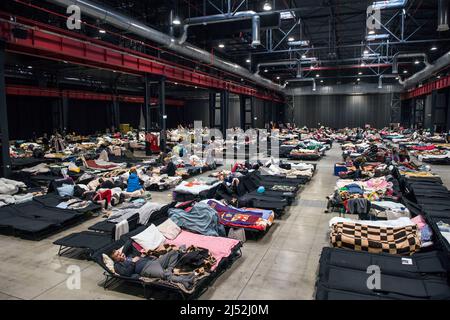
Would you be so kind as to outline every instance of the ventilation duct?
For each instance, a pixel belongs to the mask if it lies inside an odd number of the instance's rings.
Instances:
[[[132,33],[159,44],[179,54],[202,62],[206,64],[210,64],[218,68],[229,72],[239,77],[247,79],[254,82],[258,85],[271,90],[282,92],[283,87],[271,81],[260,76],[255,75],[246,69],[236,64],[219,58],[202,49],[188,43],[182,44],[178,43],[175,39],[140,22],[130,17],[124,15],[102,5],[88,0],[46,0],[52,3],[62,6],[66,8],[71,5],[75,5],[80,7],[82,13],[105,22],[126,32]]]
[[[298,60],[280,60],[282,61],[278,61],[263,63],[259,63],[256,68],[256,72],[255,75],[258,75],[261,67],[276,66],[295,65],[299,64],[301,62]]]
[[[397,74],[398,72],[398,60],[402,58],[415,58],[419,57],[423,58],[425,64],[427,68],[428,66],[429,68],[430,64],[428,60],[428,56],[424,53],[398,53],[393,56],[392,72],[393,74]]]
[[[449,29],[448,20],[448,0],[438,0],[438,26],[437,31],[441,32],[450,30]]]
[[[390,74],[392,75],[386,74],[382,74],[384,75],[380,75],[379,79],[378,88],[381,89],[383,88],[383,84],[382,79],[385,78],[399,78],[399,76],[398,75]]]
[[[416,73],[409,78],[405,80],[400,82],[407,90],[415,86],[419,83],[430,78],[434,73],[438,72],[449,65],[450,65],[450,51],[449,51],[434,62],[433,64],[429,65],[422,70]]]
[[[252,47],[256,47],[260,45],[261,45],[260,36],[260,16],[256,15],[255,14],[252,18]]]
[[[312,82],[312,91],[316,91],[316,79],[314,78],[293,78],[295,79],[290,79],[285,81],[289,83],[294,82]]]

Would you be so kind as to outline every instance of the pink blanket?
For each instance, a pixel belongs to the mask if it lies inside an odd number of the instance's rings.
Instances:
[[[215,270],[222,259],[228,257],[231,253],[233,249],[240,241],[228,238],[207,236],[196,234],[183,230],[176,239],[172,240],[166,240],[166,243],[169,244],[179,246],[185,245],[187,247],[191,246],[191,245],[209,250],[212,255],[216,258],[216,263],[211,269],[212,271]]]

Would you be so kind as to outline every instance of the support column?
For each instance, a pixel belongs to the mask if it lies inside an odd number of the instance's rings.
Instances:
[[[166,80],[167,79],[163,78],[159,81],[159,104],[160,108],[159,112],[160,120],[160,126],[161,130],[160,137],[160,147],[161,151],[165,152],[166,146],[166,120],[167,118],[165,104],[165,88]]]
[[[256,127],[255,114],[255,98],[253,97],[251,97],[250,102],[250,106],[251,122],[251,127],[254,128]]]
[[[113,117],[112,116],[113,121],[112,123],[115,130],[117,131],[119,130],[120,122],[120,108],[119,101],[115,98],[112,103]]]
[[[152,154],[151,146],[149,141],[147,141],[147,136],[151,130],[151,109],[150,111],[151,103],[151,91],[150,85],[149,76],[146,74],[144,78],[144,105],[145,129],[145,151],[147,156],[151,156]]]
[[[151,127],[151,113],[150,109],[151,101],[151,91],[149,77],[148,75],[145,75],[144,92],[144,106],[145,126],[145,130],[147,134],[150,131]]]
[[[432,91],[431,99],[430,114],[430,118],[429,129],[430,129],[432,134],[435,132],[436,128],[436,116],[437,100],[437,96],[438,92],[435,90]]]
[[[226,131],[228,128],[228,119],[229,99],[229,92],[225,91],[224,90],[221,94],[220,105],[221,103],[221,119],[220,126],[222,133],[222,134],[225,138],[226,135]]]
[[[209,127],[211,128],[215,128],[216,126],[216,92],[210,92],[209,95]]]
[[[68,118],[69,108],[69,100],[67,96],[63,96],[62,98],[61,109],[62,121],[60,131],[61,129],[61,134],[68,131],[68,124],[69,116]]]
[[[5,177],[9,177],[11,173],[11,161],[9,151],[10,146],[9,143],[9,133],[8,122],[7,109],[6,98],[5,73],[5,42],[0,39],[0,141],[1,145],[0,168],[0,174]]]
[[[240,104],[240,125],[241,129],[245,131],[246,127],[246,97],[245,95],[241,95],[239,96]]]

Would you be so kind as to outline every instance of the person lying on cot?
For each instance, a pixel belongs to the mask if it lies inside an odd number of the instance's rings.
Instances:
[[[128,240],[122,250],[114,250],[110,256],[114,263],[114,269],[119,275],[127,277],[139,278],[140,276],[150,278],[155,278],[182,283],[188,290],[194,285],[195,272],[191,272],[185,275],[175,275],[172,270],[178,265],[181,253],[177,250],[172,250],[158,257],[154,256],[147,256],[145,250],[139,251],[140,255],[133,256],[124,254],[131,248],[134,252],[138,250],[132,246],[132,241]]]

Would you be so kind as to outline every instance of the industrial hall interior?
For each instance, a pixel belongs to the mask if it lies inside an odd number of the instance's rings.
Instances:
[[[450,300],[450,61],[449,0],[1,0],[0,5],[0,300],[141,300],[146,303],[197,300],[205,304],[223,301],[320,300]]]

